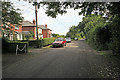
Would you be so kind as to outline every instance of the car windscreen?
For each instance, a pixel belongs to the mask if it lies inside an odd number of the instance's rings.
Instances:
[[[63,39],[57,39],[54,41],[63,41]]]
[[[66,40],[71,40],[71,38],[66,38]]]

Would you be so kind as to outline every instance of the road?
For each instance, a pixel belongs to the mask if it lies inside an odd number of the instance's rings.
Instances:
[[[109,66],[110,61],[109,61],[103,56],[98,53],[94,50],[88,46],[84,40],[79,40],[81,41],[72,41],[72,43],[68,43],[67,46],[58,48],[50,48],[38,49],[34,49],[30,50],[30,52],[26,54],[22,54],[14,55],[15,54],[9,55],[3,55],[3,78],[103,78],[112,78],[120,76],[117,72],[112,72],[113,70],[109,68],[110,64]]]

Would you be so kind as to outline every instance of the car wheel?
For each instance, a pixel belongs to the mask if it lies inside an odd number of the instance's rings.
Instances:
[[[53,48],[55,48],[55,45],[53,45]]]
[[[65,45],[66,47],[66,42]]]
[[[64,47],[64,44],[62,44],[62,47]]]

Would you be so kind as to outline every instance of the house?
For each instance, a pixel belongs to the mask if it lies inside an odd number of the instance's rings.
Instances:
[[[32,23],[28,21],[23,21],[22,26],[22,30],[23,34],[28,34],[30,30],[31,31],[34,33],[34,39],[36,39],[36,28],[35,24]]]
[[[22,30],[24,34],[29,33],[29,31],[32,31],[34,34],[34,39],[37,39],[36,30],[35,20],[34,19],[32,24],[30,21],[23,21],[22,26]],[[43,38],[42,31],[42,29],[38,27],[38,38]]]
[[[16,32],[15,36],[16,35],[17,40],[22,40],[22,25],[20,25],[12,24],[13,28],[10,30],[12,30]],[[12,37],[11,39],[13,39]]]
[[[38,38],[49,38],[52,36],[52,29],[51,31],[48,27],[47,29],[47,23],[44,27],[44,25],[38,25]],[[25,32],[26,31],[33,31],[34,33],[34,39],[36,39],[37,38],[36,31],[36,27],[35,20],[33,20],[33,23],[32,23],[28,21],[23,21],[22,26],[22,30],[24,34]]]
[[[52,30],[48,28],[47,29],[47,24],[44,25],[46,26],[42,25],[38,25],[38,27],[42,29],[43,38],[51,38],[52,36]]]
[[[22,25],[12,24],[9,23],[7,24],[11,26],[9,28],[6,24],[6,29],[2,28],[3,33],[4,32],[3,36],[6,37],[8,37],[9,40],[13,40],[14,36],[17,40],[22,40]],[[11,31],[13,32],[8,32]],[[1,26],[3,26],[2,24]],[[8,29],[8,30],[7,31],[7,29]]]

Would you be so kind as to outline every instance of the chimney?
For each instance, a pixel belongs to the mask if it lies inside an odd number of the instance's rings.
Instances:
[[[47,24],[45,24],[46,29],[47,28]]]
[[[36,23],[34,18],[33,21],[34,26]]]

